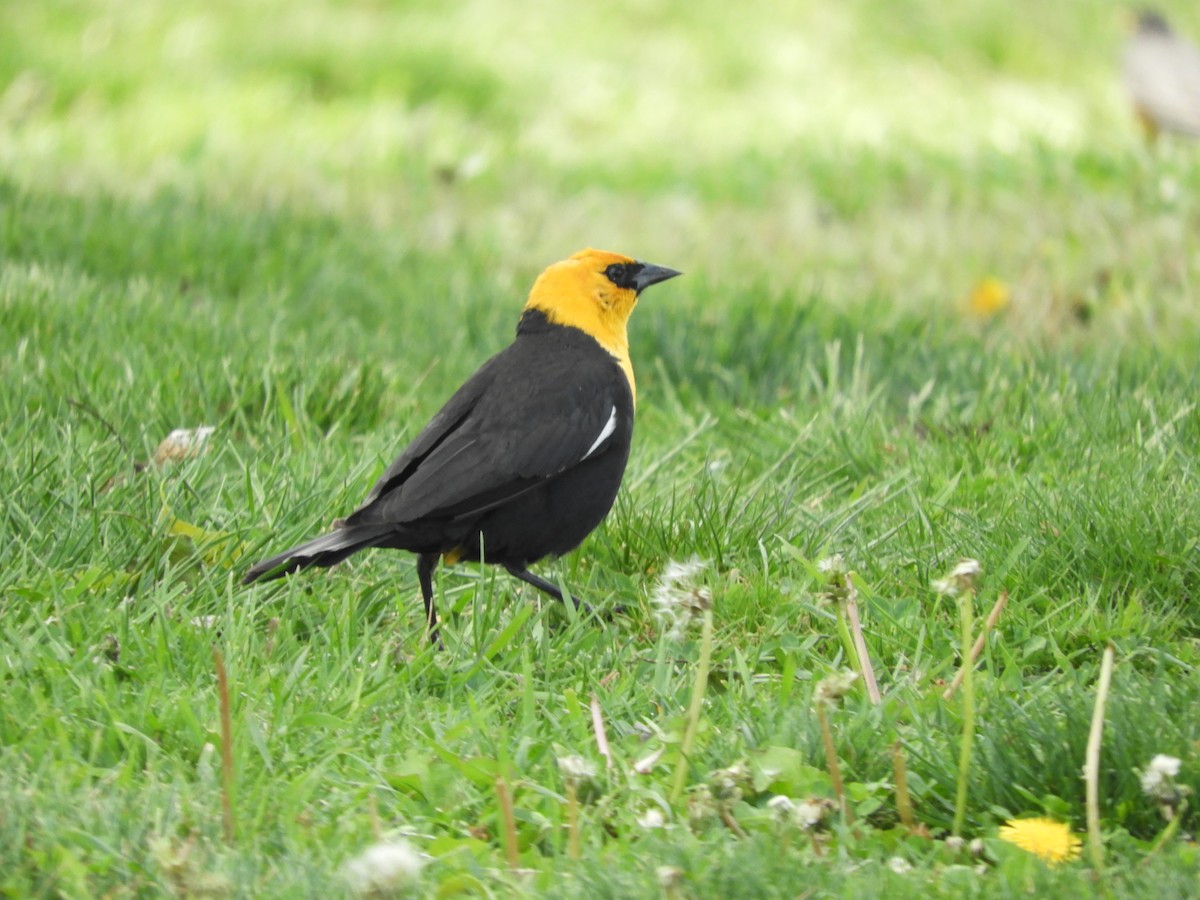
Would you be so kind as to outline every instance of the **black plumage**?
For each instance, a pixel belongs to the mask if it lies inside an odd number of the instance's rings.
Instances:
[[[440,556],[503,565],[510,573],[561,600],[559,588],[528,571],[530,563],[573,550],[603,519],[613,506],[628,459],[634,420],[634,392],[618,358],[584,329],[557,323],[543,309],[526,306],[513,343],[488,361],[461,387],[389,467],[356,510],[337,524],[336,530],[257,563],[245,574],[244,583],[280,576],[312,566],[330,566],[367,547],[403,549],[418,554],[418,573],[432,639],[437,639],[437,617],[433,600],[432,573]],[[679,273],[630,261],[603,274],[623,293],[630,292],[630,310],[641,288]],[[621,285],[612,275],[628,280],[630,264],[635,274],[644,269],[643,283]]]

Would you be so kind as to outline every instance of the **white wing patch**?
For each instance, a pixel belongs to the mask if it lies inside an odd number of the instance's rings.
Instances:
[[[593,443],[583,457],[581,461],[590,457],[604,442],[615,431],[617,423],[617,410],[614,404],[611,410],[609,418],[601,431]]]

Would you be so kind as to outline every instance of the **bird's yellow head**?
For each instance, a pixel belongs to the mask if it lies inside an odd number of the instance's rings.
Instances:
[[[628,348],[627,323],[642,289],[679,275],[678,271],[638,261],[619,254],[587,248],[546,269],[535,282],[524,309],[542,312],[550,323],[578,328],[588,334],[617,359],[627,376],[632,390],[635,386]]]

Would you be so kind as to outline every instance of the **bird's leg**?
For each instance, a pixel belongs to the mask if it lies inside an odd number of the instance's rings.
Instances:
[[[420,554],[418,557],[417,570],[422,596],[424,602],[426,623],[431,643],[438,649],[445,649],[440,637],[432,583],[432,576],[438,560],[438,554]]]
[[[505,567],[511,575],[531,585],[560,601],[566,602],[560,589],[549,581],[529,571],[507,563]],[[586,612],[591,612],[591,608],[572,595],[567,595],[576,609],[582,609]]]

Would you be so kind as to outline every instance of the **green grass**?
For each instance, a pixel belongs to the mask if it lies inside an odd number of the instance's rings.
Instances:
[[[1200,555],[1197,259],[1199,156],[1183,142],[1143,147],[1115,81],[1120,18],[1104,4],[1022,4],[1019,16],[987,4],[803,4],[787,13],[665,3],[570,15],[560,3],[515,17],[478,5],[81,3],[7,3],[0,46],[0,629],[0,896],[344,896],[344,865],[378,839],[405,835],[427,858],[418,894],[659,897],[659,866],[679,870],[674,896],[1189,896],[1200,868],[1194,807],[1159,851],[1149,852],[1166,824],[1138,777],[1157,752],[1182,758],[1180,784],[1200,789]],[[240,572],[258,555],[315,533],[356,504],[385,465],[467,375],[509,340],[524,293],[542,266],[590,244],[684,269],[687,276],[648,293],[631,324],[640,400],[633,456],[616,510],[576,554],[538,568],[618,617],[573,616],[495,571],[462,566],[438,574],[447,652],[428,650],[411,558],[386,551],[267,587],[240,588]],[[812,698],[818,681],[848,665],[815,565],[839,552],[853,570],[882,704],[856,689],[829,716],[856,827],[831,817],[821,843],[774,820],[771,796],[832,797]],[[981,560],[980,616],[1003,590],[1010,601],[975,673],[976,731],[964,836],[984,840],[981,858],[950,849],[962,707],[941,694],[958,667],[958,608],[929,587],[963,556]],[[1102,650],[1117,648],[1099,774],[1106,872],[1082,861],[1051,868],[995,836],[1004,819],[1038,813],[1084,828],[1083,759]],[[649,600],[668,560],[705,558],[715,620],[714,656],[684,803],[668,802],[699,652],[698,633],[669,642]],[[224,841],[215,644],[225,656],[232,693],[235,840]],[[576,753],[600,771],[581,792],[581,859],[569,858],[562,757]],[[172,428],[216,425],[207,453],[180,463],[144,465]],[[912,836],[899,823],[891,757],[903,746],[916,816],[937,839]],[[1009,286],[1010,305],[986,321],[965,310],[970,290],[989,275]],[[521,872],[507,865],[497,778],[512,791]],[[601,707],[616,765],[606,771],[592,730],[591,696]],[[731,792],[712,773],[740,764],[747,775]],[[1200,21],[1182,7],[1172,19],[1199,35]],[[648,775],[631,765],[662,749]]]

